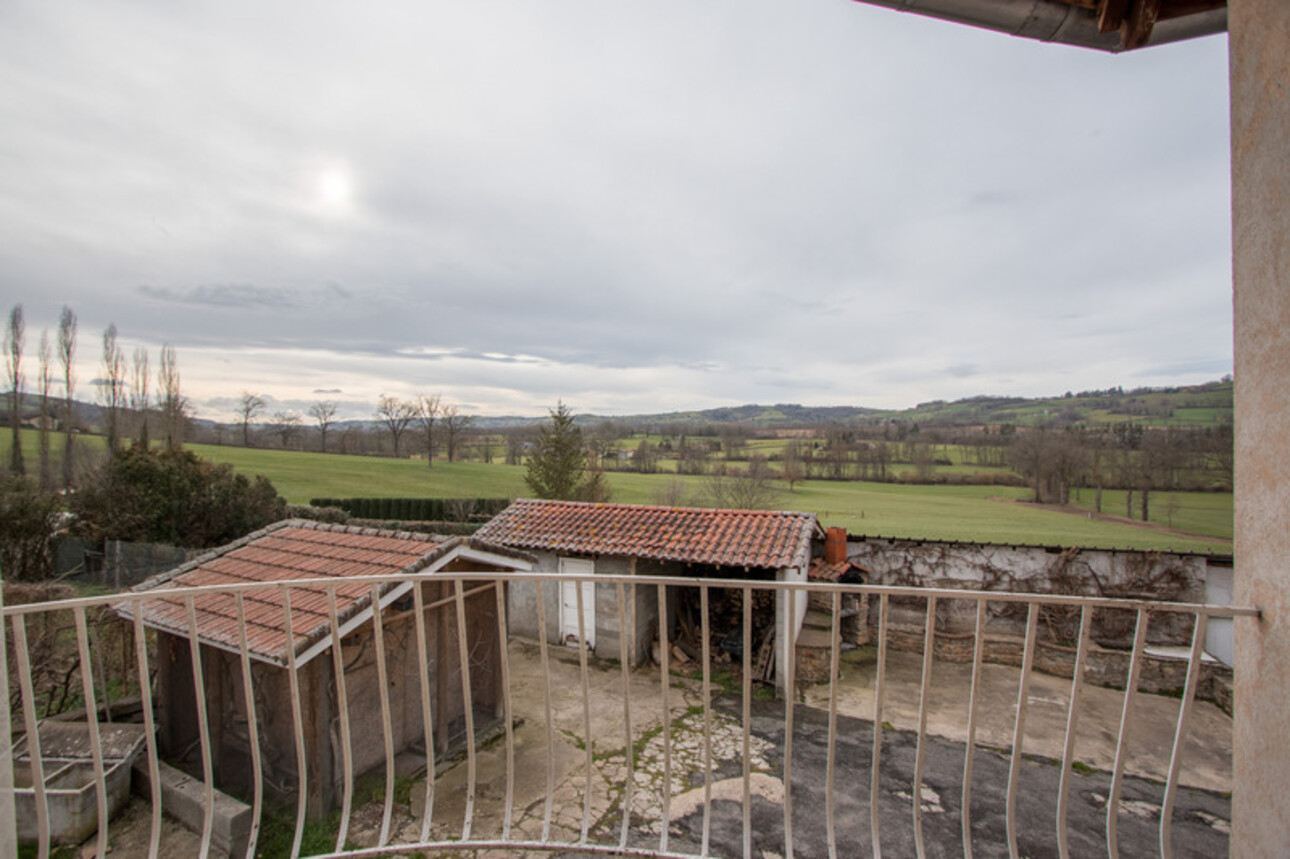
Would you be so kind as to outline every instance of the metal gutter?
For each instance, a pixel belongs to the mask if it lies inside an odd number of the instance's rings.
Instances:
[[[1117,53],[1126,50],[1124,40],[1119,28],[1107,33],[1099,32],[1097,12],[1058,0],[856,0],[869,4],[987,29],[1025,38]],[[1143,46],[1154,46],[1227,31],[1227,9],[1223,8],[1155,21]]]

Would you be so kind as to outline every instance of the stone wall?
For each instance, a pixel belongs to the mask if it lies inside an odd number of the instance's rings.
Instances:
[[[855,540],[848,542],[848,559],[870,571],[865,581],[872,584],[970,590],[988,590],[1197,603],[1206,601],[1206,583],[1211,565],[1231,568],[1230,558],[1167,553],[1044,548],[887,540]],[[1133,612],[1100,611],[1095,614],[1092,638],[1102,646],[1131,647],[1134,630]],[[1189,644],[1194,621],[1187,615],[1155,614],[1148,629],[1148,644],[1175,646]],[[940,601],[936,621],[938,632],[972,632],[975,622],[975,603],[965,600]],[[1079,610],[1051,607],[1041,617],[1041,633],[1056,641],[1074,642],[1078,636]],[[987,631],[1024,635],[1026,612],[1024,606],[995,603],[988,608]],[[922,625],[926,606],[922,599],[892,599],[892,622]]]
[[[1205,602],[1209,576],[1231,576],[1231,558],[1165,553],[1019,547],[888,540],[855,540],[848,542],[848,559],[870,571],[869,584],[972,590],[988,590],[1181,602]],[[1125,687],[1136,622],[1135,611],[1102,609],[1094,612],[1085,680],[1101,686]],[[1046,605],[1040,609],[1034,668],[1066,678],[1072,676],[1081,614],[1080,609]],[[990,663],[1021,665],[1028,612],[1025,604],[996,602],[987,604],[983,658]],[[943,599],[937,600],[935,645],[937,659],[968,663],[973,657],[976,601]],[[888,647],[921,652],[925,635],[926,599],[892,597],[888,608]],[[1149,654],[1144,657],[1139,690],[1173,695],[1185,686],[1187,661],[1176,657]],[[1195,621],[1189,614],[1151,613],[1146,637],[1148,646],[1177,648],[1190,646]],[[1226,664],[1203,662],[1197,696],[1214,702],[1230,714],[1232,671]],[[870,626],[876,635],[879,600],[870,600]]]

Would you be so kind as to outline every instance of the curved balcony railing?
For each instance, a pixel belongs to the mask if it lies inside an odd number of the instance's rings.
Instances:
[[[49,753],[51,722],[82,725],[81,764],[97,856],[126,837],[110,803],[114,751],[109,727],[129,718],[138,724],[133,830],[138,855],[163,856],[182,801],[166,775],[186,769],[189,840],[204,855],[482,855],[762,856],[941,855],[1071,855],[1073,834],[1117,857],[1126,831],[1125,788],[1152,795],[1153,814],[1131,816],[1137,839],[1148,825],[1153,850],[1170,857],[1202,848],[1175,839],[1186,742],[1201,685],[1207,621],[1256,615],[1248,608],[1034,594],[730,580],[539,574],[440,573],[348,581],[320,580],[132,593],[3,607],[8,709],[0,717],[17,743],[0,765],[0,846],[10,856],[22,832],[45,857],[55,845],[70,763]],[[1161,772],[1134,772],[1135,710],[1148,696],[1138,691],[1152,641],[1168,632],[1183,650]],[[1037,652],[1060,650],[1070,679],[1063,700],[1044,700],[1046,709],[1064,708],[1060,754],[1026,754]],[[507,583],[534,587],[538,640],[517,642],[507,635]],[[1094,655],[1123,667],[1098,673],[1123,689],[1118,721],[1086,714]],[[965,671],[968,701],[955,701],[953,739],[935,736],[938,678]],[[908,675],[902,695],[917,689],[917,715],[897,727],[889,701],[897,662]],[[809,605],[816,619],[812,685],[800,682],[801,619]],[[1083,764],[1081,724],[1100,736],[1114,762],[1099,769]],[[338,615],[337,589],[370,588],[368,617]],[[971,623],[958,637],[958,668],[944,655],[946,606]],[[1098,646],[1098,630],[1111,620],[1132,633],[1128,647]],[[282,660],[257,651],[257,641],[275,631],[291,631]],[[774,653],[796,655],[778,667],[778,687],[757,684]],[[981,737],[985,716],[1011,723],[1011,737]],[[778,650],[765,644],[776,618],[791,640]],[[1087,797],[1100,797],[1105,810],[1091,835]],[[551,595],[570,600],[568,616],[550,617]],[[872,640],[861,661],[849,654],[854,638]],[[170,608],[170,626],[154,624],[162,600]],[[893,610],[902,617],[899,655],[893,632]],[[588,630],[587,597],[601,610]],[[988,686],[985,676],[1012,678],[1006,687]],[[79,722],[58,712],[77,705]]]

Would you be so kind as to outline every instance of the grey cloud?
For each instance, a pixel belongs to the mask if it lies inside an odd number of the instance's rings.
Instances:
[[[140,285],[139,292],[147,297],[165,302],[203,307],[230,308],[257,308],[279,310],[288,310],[300,306],[300,296],[293,291],[277,288],[255,286],[248,284],[202,284],[185,290],[147,285]]]
[[[108,7],[76,1],[64,15],[21,3],[0,38],[0,295],[31,302],[31,292],[73,304],[87,333],[113,320],[133,340],[221,351],[223,380],[252,371],[286,403],[320,392],[360,396],[450,373],[511,405],[521,397],[669,405],[767,397],[803,402],[881,397],[910,401],[979,393],[976,386],[1105,387],[1124,375],[1192,364],[1200,374],[1230,354],[1225,47],[1220,39],[1182,44],[1117,61],[849,4],[662,2],[633,7],[580,0],[430,4],[412,9],[276,6],[251,21],[216,8]],[[262,371],[267,349],[336,357],[338,387],[286,367],[275,377]],[[320,209],[311,189],[319,163],[346,165],[355,189],[349,209]],[[1024,365],[1009,381],[982,369]],[[1144,114],[1138,92],[1155,93]]]

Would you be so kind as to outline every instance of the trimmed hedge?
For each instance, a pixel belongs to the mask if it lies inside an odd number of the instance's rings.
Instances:
[[[344,510],[353,517],[383,520],[422,521],[465,521],[478,516],[491,517],[510,505],[512,499],[506,498],[313,498],[309,503],[315,507],[336,507]]]

